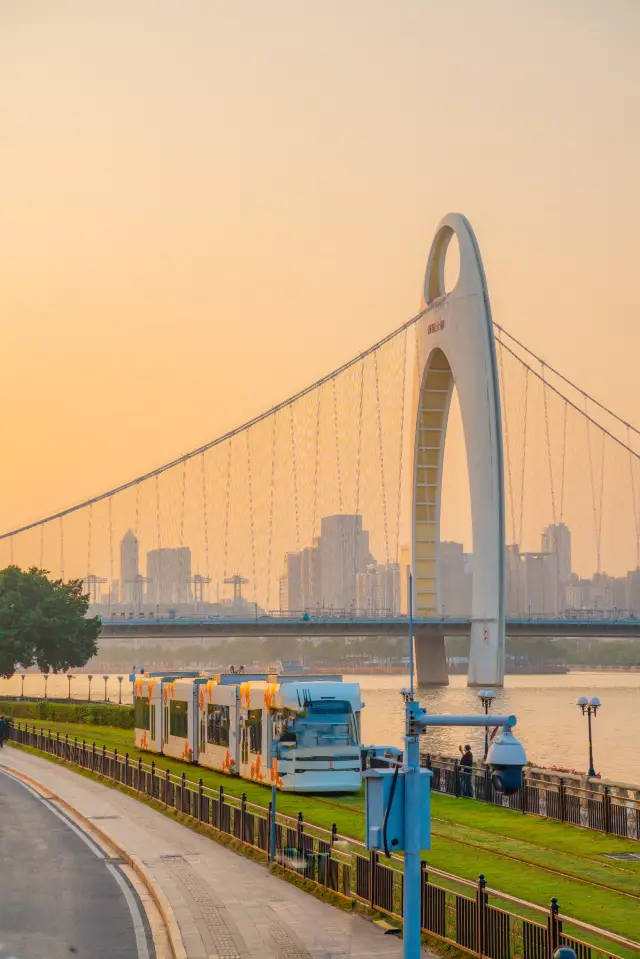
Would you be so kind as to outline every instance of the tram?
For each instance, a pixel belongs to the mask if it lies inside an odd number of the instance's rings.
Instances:
[[[360,715],[363,706],[359,684],[342,682],[341,677],[288,676],[221,674],[209,676],[154,675],[146,674],[136,676],[133,687],[135,739],[137,747],[253,781],[275,786],[284,791],[315,793],[357,792],[362,782]]]

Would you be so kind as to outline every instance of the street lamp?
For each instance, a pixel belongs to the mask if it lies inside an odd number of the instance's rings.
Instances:
[[[117,677],[119,684],[119,703],[121,706],[122,702],[122,687],[123,677],[124,676],[120,675]]]
[[[589,765],[588,776],[593,777],[596,775],[593,762],[592,726],[591,721],[591,717],[596,715],[598,709],[601,705],[600,700],[596,697],[592,697],[589,701],[586,696],[581,696],[577,700],[577,704],[581,709],[583,715],[587,714],[588,724],[589,758]]]
[[[482,689],[479,694],[480,701],[486,715],[487,716],[495,698],[495,692],[492,690]],[[489,747],[489,731],[488,727],[485,727],[485,744],[483,761],[486,761]]]
[[[71,683],[74,678],[74,676],[70,674],[67,674],[68,684],[68,699],[71,700]]]
[[[93,678],[93,674],[88,674],[89,691],[88,692],[88,700],[90,703],[91,699],[91,683]]]
[[[21,698],[24,698],[24,688],[25,674],[20,674],[21,676]]]
[[[105,704],[108,700],[107,699],[107,682],[109,678],[109,676],[105,674],[103,676],[105,689],[104,692],[104,700]]]

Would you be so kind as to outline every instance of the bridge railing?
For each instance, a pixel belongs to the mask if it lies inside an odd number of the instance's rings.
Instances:
[[[553,781],[538,779],[525,771],[523,787],[513,796],[506,796],[493,788],[488,766],[475,764],[470,775],[465,773],[457,760],[434,758],[427,754],[423,759],[424,765],[431,769],[433,774],[431,785],[433,791],[460,797],[468,796],[477,800],[589,829],[626,839],[640,840],[640,799],[626,795],[617,795],[607,783],[598,788],[578,783],[574,777],[567,778],[555,773]]]
[[[570,945],[580,959],[621,959],[640,955],[640,944],[561,914],[556,898],[547,909],[490,888],[482,874],[475,883],[422,864],[422,932],[482,959],[511,959],[515,957],[550,959],[559,945]],[[267,859],[273,806],[250,803],[243,792],[240,798],[226,794],[223,785],[216,789],[176,774],[117,751],[32,725],[13,723],[8,730],[13,742],[38,750],[124,786],[259,853]],[[403,906],[402,859],[396,855],[383,863],[378,854],[368,852],[361,841],[339,834],[335,823],[330,831],[305,821],[301,811],[294,817],[276,813],[276,864],[280,869],[346,900],[359,902],[401,927]]]

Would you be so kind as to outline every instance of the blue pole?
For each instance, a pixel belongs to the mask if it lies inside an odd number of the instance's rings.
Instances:
[[[271,815],[270,833],[269,852],[269,858],[270,862],[275,862],[276,838],[276,817],[277,789],[275,781],[272,786]]]
[[[420,894],[421,872],[421,818],[424,811],[420,808],[419,767],[419,736],[412,721],[419,708],[418,704],[412,701],[407,701],[406,709],[405,759],[403,773],[405,777],[405,807],[404,811],[405,829],[404,873],[404,910],[403,953],[404,959],[419,959],[421,948],[421,898]]]
[[[409,626],[409,657],[410,679],[410,690],[411,700],[414,696],[414,655],[413,632],[413,599],[412,576],[410,567],[408,570],[408,604]]]

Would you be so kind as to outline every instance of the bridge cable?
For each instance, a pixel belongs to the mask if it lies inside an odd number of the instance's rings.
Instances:
[[[228,550],[229,528],[230,501],[231,483],[231,472],[232,442],[230,438],[228,446],[226,482],[225,502],[224,547],[223,579],[227,579],[228,569]]]
[[[362,454],[362,434],[363,414],[365,361],[360,364],[360,378],[359,409],[357,439],[356,475],[355,513],[359,515],[360,503],[361,464]]]
[[[500,344],[499,358],[500,370],[500,384],[503,401],[502,401],[506,455],[511,521],[512,535],[515,539],[516,530],[515,521],[515,507],[513,485],[512,467],[507,406],[507,401],[504,376],[504,361],[502,344]],[[508,572],[510,572],[511,564],[508,564]]]
[[[93,506],[90,504],[88,516],[88,534],[87,557],[87,590],[89,593],[89,579],[91,571],[91,560],[92,538],[92,528],[93,510]]]
[[[253,593],[254,603],[256,600],[256,566],[255,543],[255,531],[253,501],[252,476],[252,464],[250,438],[251,431],[247,430],[245,434],[246,440],[247,462],[247,474],[248,496],[251,551],[253,586]]]
[[[405,404],[406,384],[407,350],[407,343],[408,331],[405,330],[403,341],[402,381],[400,411],[399,450],[398,483],[397,499],[396,522],[396,531],[395,562],[399,564],[399,554],[401,510],[404,449]]]
[[[337,476],[339,505],[339,512],[341,515],[343,511],[342,490],[340,460],[339,437],[338,416],[337,399],[336,382],[335,377],[332,380],[332,388],[333,410],[335,439]]]
[[[60,539],[60,575],[61,581],[64,581],[64,536],[63,517],[60,517],[59,523]],[[13,552],[12,554],[12,563],[13,561]],[[12,538],[11,541],[12,544]]]
[[[563,522],[565,479],[566,451],[567,429],[567,420],[568,406],[566,400],[564,404],[563,427],[563,438],[561,464],[561,477],[559,521],[561,525]]]
[[[610,440],[631,454],[635,459],[640,460],[640,454],[630,447],[618,437],[609,430],[583,411],[570,399],[557,388],[548,381],[544,380],[546,388],[550,390],[565,401],[569,406],[576,411],[604,434]],[[538,379],[542,380],[541,374],[531,367],[516,353],[504,343],[504,348],[510,353],[534,376]],[[630,429],[635,429],[630,424]],[[582,393],[583,397],[588,394]],[[592,397],[588,398],[593,402]],[[21,532],[24,530],[14,531]]]
[[[312,503],[311,532],[311,544],[315,538],[317,517],[318,493],[319,464],[320,460],[320,425],[321,421],[320,417],[321,405],[322,389],[317,390],[316,407],[315,436],[314,461],[314,482]]]
[[[9,540],[10,561],[10,565],[14,566],[14,547],[13,536],[11,536]]]
[[[636,541],[636,556],[637,564],[636,568],[640,570],[640,518],[636,494],[633,457],[629,454],[629,461],[632,499],[635,523]],[[627,441],[629,444],[629,429],[627,426]]]
[[[109,574],[110,578],[109,585],[109,606],[111,606],[112,593],[114,580],[114,564],[113,541],[113,527],[112,504],[112,497],[110,497],[108,501],[108,512],[109,534]]]
[[[161,526],[160,497],[159,482],[159,474],[155,474],[155,481],[156,503],[156,529],[158,549],[162,549]]]
[[[352,367],[372,353],[391,341],[405,330],[414,325],[435,305],[431,304],[392,332],[334,370],[290,397],[257,415],[252,419],[203,445],[127,482],[70,507],[10,531],[0,534],[0,540],[33,529],[41,523],[47,523],[59,518],[87,507],[91,504],[108,498],[169,470],[183,462],[226,442],[247,429],[267,419],[273,414],[291,405],[319,388]]]
[[[377,351],[374,355],[374,364],[375,386],[378,430],[379,454],[381,481],[385,545],[386,561],[387,566],[389,563],[389,544],[388,527],[387,504],[384,462],[384,450],[380,396],[379,377]]]
[[[293,408],[292,403],[289,407],[290,421],[290,430],[292,463],[293,485],[296,539],[296,550],[300,551],[300,523],[298,493],[297,472],[296,445],[296,439]]]
[[[624,426],[638,435],[640,435],[640,430],[625,420],[604,404],[588,394],[580,387],[567,377],[562,374],[556,369],[542,359],[503,327],[494,321],[493,326],[515,343],[542,366],[545,366],[552,373],[567,384],[578,393],[589,398],[590,402]],[[514,352],[506,347],[523,365],[526,365],[525,361]]]
[[[588,398],[586,394],[584,396],[588,453],[592,498],[596,547],[597,573],[601,573],[601,541],[602,519],[602,506],[604,477],[605,435],[603,438],[600,491],[599,497],[600,503],[599,513],[597,505],[595,482],[595,476],[593,463],[591,437],[590,432],[590,425],[591,421],[587,413],[587,404]]]
[[[526,367],[525,376],[524,419],[523,428],[522,451],[522,460],[520,490],[520,503],[517,546],[519,553],[523,542],[524,501],[525,493],[526,459],[527,441],[529,382],[529,369]],[[519,566],[517,586],[517,607],[519,612],[522,608],[520,603],[521,589],[521,575]]]
[[[273,414],[270,478],[269,501],[268,535],[267,554],[267,586],[266,590],[267,598],[267,613],[270,609],[270,597],[272,554],[273,528],[274,502],[275,478],[276,454],[276,445],[277,413]]]
[[[204,603],[204,592],[203,585],[207,586],[207,593],[210,601],[210,573],[209,550],[208,521],[208,502],[207,493],[206,470],[205,453],[202,453],[201,462],[202,486],[203,514],[203,527],[204,541],[205,563],[205,578],[207,582],[201,585],[201,598]]]
[[[550,481],[550,487],[553,523],[556,527],[556,512],[555,493],[553,473],[552,454],[551,448],[548,409],[547,383],[545,377],[545,366],[543,361],[541,362],[543,391],[543,399],[546,439],[546,443]]]
[[[39,568],[42,569],[44,568],[44,523],[40,527],[40,551]]]
[[[180,516],[180,546],[184,546],[185,509],[186,501],[186,488],[187,466],[187,459],[183,463],[181,483],[181,493]]]

